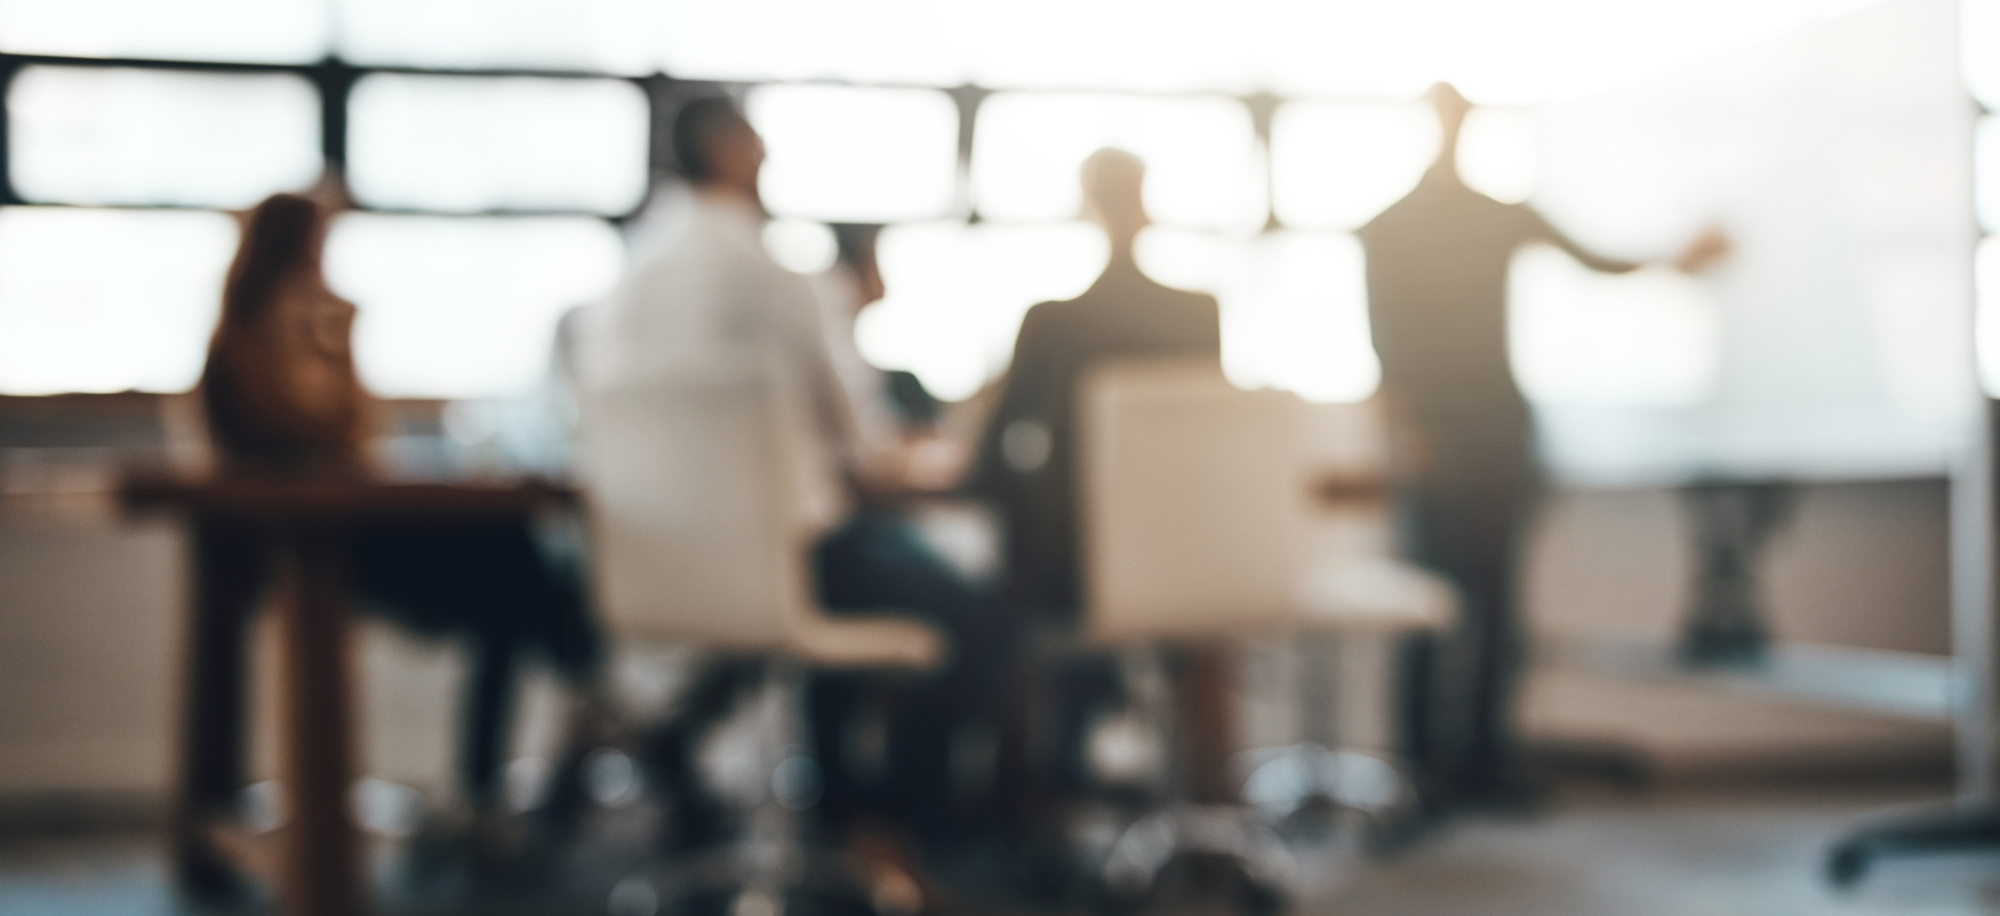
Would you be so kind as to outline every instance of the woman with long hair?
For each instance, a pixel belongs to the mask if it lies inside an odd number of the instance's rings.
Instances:
[[[200,386],[210,432],[224,474],[264,476],[362,476],[369,472],[365,458],[371,400],[357,378],[351,350],[351,331],[357,308],[331,291],[321,272],[321,254],[334,209],[304,195],[278,194],[248,212]],[[523,523],[501,523],[357,529],[350,538],[351,571],[358,591],[373,609],[419,632],[468,638],[474,652],[459,759],[459,779],[478,814],[497,812],[499,767],[506,742],[518,661],[526,650],[538,650],[575,684],[593,680],[600,646],[574,579],[548,561]],[[219,692],[213,701],[240,705],[243,621],[251,613],[271,567],[268,546],[255,531],[211,522],[200,531],[203,587],[235,611],[220,622]],[[211,786],[192,787],[210,803],[221,803],[241,785],[239,761]],[[227,716],[223,734],[198,736],[241,756],[240,716]]]
[[[280,193],[265,200],[250,212],[243,227],[242,242],[226,280],[220,319],[211,343],[201,387],[213,437],[229,471],[257,473],[354,472],[361,470],[368,400],[355,372],[350,343],[355,306],[330,291],[321,271],[321,255],[330,213],[312,198]]]

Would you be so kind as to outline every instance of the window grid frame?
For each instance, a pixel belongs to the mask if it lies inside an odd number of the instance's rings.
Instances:
[[[353,209],[364,212],[446,216],[589,216],[620,224],[637,215],[662,183],[675,178],[670,141],[672,116],[682,102],[694,96],[723,92],[740,100],[752,88],[763,85],[822,85],[857,88],[911,88],[942,93],[951,100],[959,116],[952,211],[939,218],[982,223],[970,186],[970,165],[982,102],[996,93],[1009,90],[970,84],[948,87],[899,83],[821,80],[717,81],[678,78],[661,72],[640,76],[589,71],[524,68],[449,68],[351,64],[334,55],[314,63],[281,63],[141,58],[88,57],[0,52],[0,206],[86,206],[58,201],[23,200],[13,183],[8,90],[15,75],[30,66],[157,70],[230,74],[291,74],[312,83],[320,104],[321,154],[325,167],[346,169],[350,100],[353,87],[371,74],[617,80],[636,86],[645,96],[649,112],[646,191],[632,211],[615,214],[564,208],[502,208],[473,211],[373,207],[357,202]],[[1083,92],[1157,98],[1204,97],[1233,99],[1249,111],[1264,168],[1267,216],[1263,232],[1285,229],[1270,203],[1270,128],[1275,111],[1290,98],[1262,91],[1244,94],[1176,92],[1105,91],[1078,88],[1020,90],[1056,94]],[[112,209],[218,210],[227,208],[174,204],[87,205]]]
[[[761,85],[827,85],[860,88],[919,88],[943,93],[953,101],[959,116],[953,211],[942,218],[976,224],[983,221],[970,187],[972,149],[983,101],[1004,89],[971,84],[949,87],[896,83],[831,80],[718,81],[681,79],[662,72],[639,76],[591,71],[526,68],[448,68],[350,64],[334,54],[312,63],[281,63],[0,53],[0,206],[79,207],[86,205],[22,200],[12,180],[10,88],[14,77],[29,66],[43,66],[252,74],[277,73],[301,76],[313,85],[320,103],[321,151],[324,168],[346,169],[349,103],[354,84],[374,73],[476,77],[529,77],[559,79],[622,80],[641,89],[649,110],[646,190],[633,210],[615,215],[572,209],[488,209],[471,212],[370,207],[356,202],[353,209],[360,212],[459,217],[584,216],[603,219],[617,227],[638,214],[663,183],[675,179],[671,150],[671,117],[681,103],[694,96],[723,92],[741,100],[750,88]],[[1277,110],[1287,102],[1305,99],[1262,91],[1243,93],[1147,92],[1119,90],[1108,94],[1175,99],[1194,95],[1231,98],[1248,109],[1261,156],[1267,216],[1262,234],[1286,230],[1274,202],[1271,131]],[[222,207],[164,204],[87,205],[104,209],[227,211]],[[1966,93],[1976,111],[1988,117],[2000,114],[1971,95],[1968,84]],[[1023,90],[1049,93],[1102,92],[1098,90],[1070,88]],[[1326,97],[1329,101],[1384,101],[1372,96]],[[1975,226],[1980,238],[2000,237]]]

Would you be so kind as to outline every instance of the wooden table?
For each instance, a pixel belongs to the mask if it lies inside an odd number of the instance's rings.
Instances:
[[[203,531],[219,526],[250,536],[277,554],[282,640],[282,765],[289,819],[281,834],[278,877],[281,912],[293,916],[355,916],[369,908],[359,840],[348,802],[356,755],[350,644],[345,620],[350,606],[347,536],[358,526],[435,526],[523,519],[536,508],[574,501],[574,491],[540,482],[457,484],[389,482],[363,479],[180,479],[134,474],[121,485],[122,502],[129,510],[167,510],[181,514]],[[188,627],[179,805],[175,834],[175,862],[184,881],[227,881],[227,872],[205,840],[206,825],[214,816],[219,792],[241,788],[242,623],[240,605],[256,585],[219,580],[198,536],[194,550],[195,586]]]

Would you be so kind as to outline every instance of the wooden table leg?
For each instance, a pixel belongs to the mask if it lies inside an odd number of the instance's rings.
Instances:
[[[347,630],[348,576],[345,540],[337,529],[304,526],[289,533],[291,561],[283,607],[284,700],[287,717],[284,756],[290,811],[281,863],[280,911],[288,916],[357,916],[365,907],[358,837],[351,817],[349,800],[354,756],[349,677],[351,661]]]
[[[183,889],[199,896],[227,897],[239,889],[239,876],[210,844],[206,832],[211,819],[225,811],[243,785],[245,620],[262,584],[266,560],[256,533],[212,519],[197,519],[189,545],[193,581],[186,623],[179,795],[172,832],[175,873]]]
[[[1178,745],[1183,791],[1189,801],[1205,804],[1224,804],[1239,801],[1230,767],[1236,736],[1231,694],[1232,652],[1225,645],[1191,644],[1181,647],[1175,693]]]

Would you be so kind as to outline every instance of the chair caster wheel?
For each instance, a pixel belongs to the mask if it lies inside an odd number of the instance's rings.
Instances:
[[[1236,896],[1237,908],[1247,916],[1278,916],[1288,909],[1289,897],[1281,890],[1244,875],[1240,882]]]
[[[1871,857],[1868,851],[1859,844],[1845,843],[1834,849],[1829,856],[1827,867],[1827,878],[1836,888],[1849,889],[1857,885],[1866,874],[1871,863]]]

